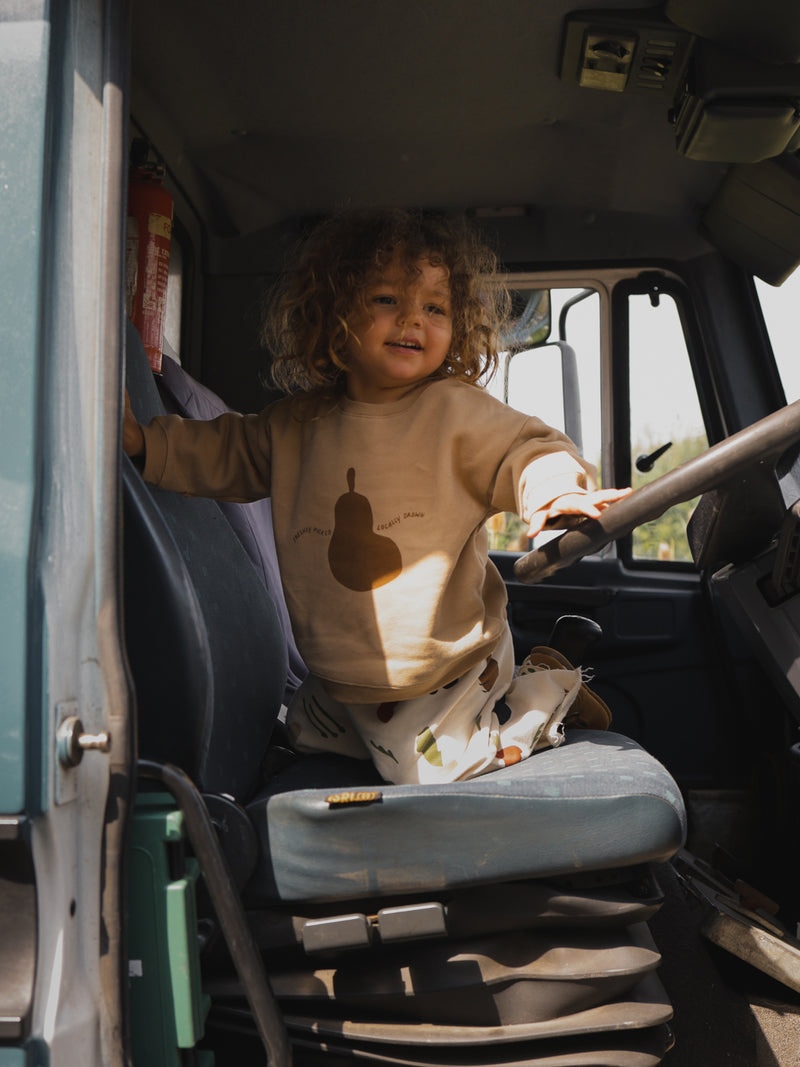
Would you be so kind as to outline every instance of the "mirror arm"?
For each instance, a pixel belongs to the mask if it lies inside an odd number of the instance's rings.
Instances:
[[[595,294],[596,290],[589,288],[582,290],[573,297],[566,301],[562,307],[559,316],[558,330],[560,341],[566,341],[566,321],[568,313],[575,305]]]
[[[583,455],[582,422],[580,388],[576,352],[565,340],[547,342],[551,345],[555,345],[560,349],[562,374],[562,396],[564,416],[564,428],[565,432],[575,445],[580,455]]]

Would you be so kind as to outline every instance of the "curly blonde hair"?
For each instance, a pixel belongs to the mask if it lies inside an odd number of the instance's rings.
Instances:
[[[420,211],[393,209],[349,211],[322,222],[302,245],[296,265],[284,275],[268,306],[262,336],[273,357],[271,375],[277,387],[295,393],[340,386],[347,369],[346,349],[353,317],[366,314],[365,291],[369,281],[397,256],[411,284],[420,272],[418,264],[422,258],[447,271],[452,312],[452,344],[444,362],[430,377],[452,377],[475,384],[491,376],[497,363],[499,340],[509,307],[508,292],[499,279],[497,257],[463,221]]]

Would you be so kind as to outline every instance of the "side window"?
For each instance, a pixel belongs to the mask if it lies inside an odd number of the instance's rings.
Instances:
[[[487,390],[523,413],[537,416],[550,425],[568,434],[578,446],[581,454],[597,467],[599,481],[601,447],[600,300],[596,290],[581,288],[555,288],[544,290],[519,288],[513,291],[514,323],[505,340],[509,348],[501,354],[500,365]],[[505,514],[492,517],[487,525],[491,550],[526,551],[531,547],[524,524],[517,516]]]
[[[652,299],[649,294],[631,294],[628,299],[630,432],[630,459],[633,487],[639,488],[707,449],[708,443],[679,310],[673,297],[663,292]],[[632,542],[632,559],[692,562],[686,535],[686,527],[697,500],[675,505],[658,519],[634,530]]]
[[[788,404],[800,398],[800,312],[800,269],[798,269],[779,287],[773,287],[755,278],[756,288]]]

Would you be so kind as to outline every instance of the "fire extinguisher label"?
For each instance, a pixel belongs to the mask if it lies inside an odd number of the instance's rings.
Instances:
[[[163,328],[163,317],[166,304],[166,294],[169,270],[169,251],[152,241],[147,244],[144,284],[142,294],[142,306],[146,311],[153,312],[155,316],[151,324],[153,341],[148,335],[147,344],[161,345],[161,332]]]
[[[151,213],[148,218],[148,229],[149,233],[162,237],[169,240],[171,236],[172,222],[171,218],[161,214]]]
[[[153,370],[158,373],[161,369],[164,321],[169,272],[173,201],[169,193],[163,188],[162,177],[157,168],[143,167],[132,174],[129,188],[128,209],[130,218],[126,246],[126,297],[132,304],[131,319],[139,333]]]

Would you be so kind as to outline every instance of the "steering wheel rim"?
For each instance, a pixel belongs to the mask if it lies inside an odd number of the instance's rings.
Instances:
[[[768,460],[775,461],[792,444],[800,439],[800,400],[782,408],[734,434],[607,508],[599,520],[588,519],[519,559],[514,566],[514,577],[525,584],[537,582],[631,532],[634,528],[659,517],[669,508],[727,483],[747,468]]]

